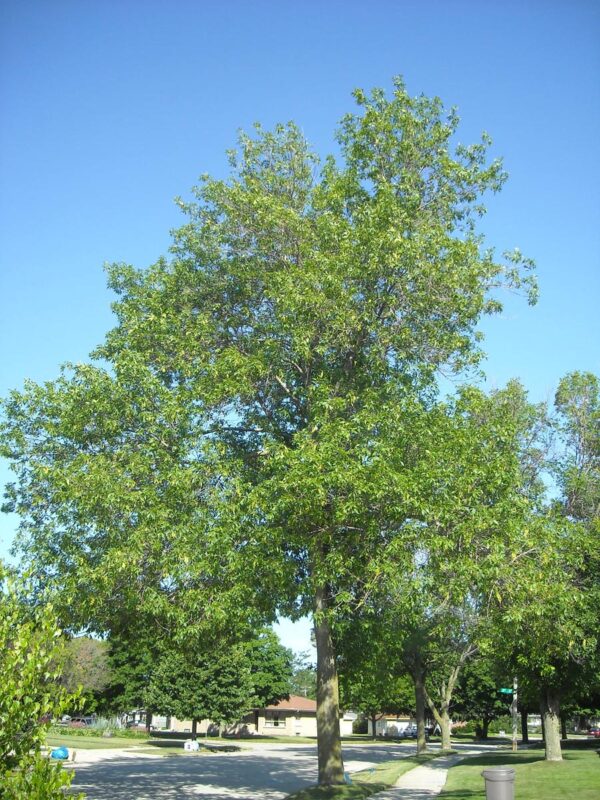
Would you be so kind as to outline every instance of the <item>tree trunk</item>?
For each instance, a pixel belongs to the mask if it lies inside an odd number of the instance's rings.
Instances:
[[[196,741],[197,737],[197,719],[193,719],[192,722],[192,726],[191,737],[193,741]]]
[[[488,740],[488,735],[490,719],[487,717],[482,717],[481,734],[481,740]]]
[[[372,734],[372,739],[375,740],[376,738],[376,730],[377,714],[372,712],[371,716]]]
[[[562,756],[560,740],[560,698],[558,693],[550,689],[542,690],[540,701],[540,707],[545,737],[545,758],[549,761],[558,761],[562,760]]]
[[[315,613],[314,621],[317,656],[317,724],[319,785],[335,785],[344,783],[344,773],[339,722],[339,688],[335,654],[329,622],[327,618],[327,590],[323,587],[318,587],[316,592]]]
[[[450,725],[450,716],[447,708],[443,708],[440,716],[441,722],[440,721],[441,737],[441,750],[451,750]]]
[[[566,716],[566,715],[564,713],[560,715],[561,733],[561,739],[563,740],[567,740]]]
[[[153,715],[151,711],[146,711],[146,732],[149,737],[151,732],[151,727],[153,716]]]
[[[528,724],[527,726],[528,718],[528,712],[522,708],[521,712],[521,723],[522,741],[524,744],[529,742],[528,729]]]
[[[425,731],[425,710],[424,671],[422,666],[420,657],[416,657],[414,671],[413,675],[415,687],[416,719],[417,727],[417,755],[426,752],[427,746]]]

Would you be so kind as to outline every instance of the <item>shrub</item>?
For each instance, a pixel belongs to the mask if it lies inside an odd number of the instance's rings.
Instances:
[[[0,800],[53,800],[64,797],[64,790],[71,783],[72,774],[63,770],[59,764],[48,762],[40,753],[50,719],[59,716],[75,703],[75,698],[67,693],[58,683],[57,659],[61,632],[57,627],[51,605],[32,606],[25,601],[27,587],[12,576],[0,562],[0,674],[2,678],[2,690],[0,694]]]

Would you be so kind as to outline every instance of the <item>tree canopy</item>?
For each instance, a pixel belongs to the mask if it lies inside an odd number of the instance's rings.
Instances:
[[[367,589],[366,578],[408,519],[420,519],[422,498],[411,491],[414,426],[422,426],[440,371],[456,373],[477,367],[483,355],[477,326],[483,315],[500,311],[499,288],[522,289],[533,302],[532,263],[515,250],[498,257],[476,229],[486,191],[498,192],[506,177],[499,160],[488,160],[489,137],[469,146],[454,143],[459,118],[436,98],[411,97],[399,78],[390,97],[380,90],[354,93],[358,111],[343,118],[337,133],[338,156],[319,159],[294,123],[242,135],[230,156],[231,175],[222,181],[204,175],[192,202],[179,202],[188,222],[174,232],[171,255],[142,270],[121,263],[108,268],[118,323],[95,353],[97,364],[70,368],[55,382],[13,393],[4,406],[3,449],[17,471],[7,506],[22,515],[21,545],[48,583],[60,575],[69,598],[77,597],[82,614],[77,623],[106,628],[114,624],[115,606],[129,615],[141,604],[168,619],[186,607],[195,625],[227,626],[237,614],[263,619],[312,614],[316,625],[319,780],[323,784],[343,782],[333,625]]]

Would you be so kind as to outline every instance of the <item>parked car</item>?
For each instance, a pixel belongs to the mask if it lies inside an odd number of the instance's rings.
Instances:
[[[130,730],[139,731],[143,731],[147,730],[145,722],[135,721],[128,721],[126,724],[126,728]],[[156,726],[150,724],[149,729],[152,730],[156,730]]]
[[[408,725],[401,733],[402,738],[417,738],[417,725]]]
[[[69,727],[79,728],[86,727],[93,724],[95,721],[95,716],[81,716],[79,717],[72,717],[68,722]]]
[[[592,727],[594,728],[590,728],[588,732],[588,736],[595,738],[600,738],[600,728],[596,727]]]

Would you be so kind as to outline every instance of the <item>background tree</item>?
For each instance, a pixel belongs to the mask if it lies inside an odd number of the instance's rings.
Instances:
[[[113,633],[109,639],[109,681],[102,695],[100,706],[103,711],[120,715],[144,707],[144,693],[148,685],[161,640],[156,641],[149,634],[148,629],[141,631],[138,629],[120,633]],[[147,714],[147,723],[151,721]]]
[[[304,696],[311,699],[316,699],[316,668],[314,664],[311,660],[308,651],[295,654],[293,661],[293,672],[290,687],[290,693],[295,695]]]
[[[340,159],[327,158],[321,166],[294,124],[241,137],[228,181],[204,178],[195,203],[180,203],[190,221],[175,232],[171,260],[161,259],[145,272],[120,264],[110,269],[118,325],[97,353],[111,368],[78,368],[58,382],[16,393],[7,402],[4,452],[14,463],[18,481],[9,491],[9,507],[23,515],[22,545],[38,565],[49,564],[44,578],[69,574],[71,591],[86,580],[84,614],[106,626],[116,597],[132,611],[141,600],[171,609],[177,600],[197,603],[199,621],[253,607],[261,617],[314,615],[317,652],[317,714],[320,784],[343,783],[336,660],[332,632],[337,616],[345,614],[370,559],[384,553],[391,509],[387,499],[402,477],[385,466],[394,459],[390,435],[398,426],[406,432],[408,402],[432,392],[438,369],[454,372],[473,366],[482,358],[475,329],[482,315],[501,309],[493,290],[503,284],[535,291],[525,271],[532,265],[517,252],[498,260],[476,231],[483,193],[500,189],[505,177],[499,161],[487,162],[487,138],[475,145],[452,147],[458,123],[455,112],[446,115],[439,99],[411,98],[397,79],[391,99],[382,91],[354,93],[360,113],[344,117],[338,136]]]
[[[345,629],[342,638],[338,636],[336,643],[340,657],[339,662],[341,697],[343,707],[361,713],[370,721],[372,738],[377,737],[377,721],[388,713],[412,714],[414,707],[414,699],[410,678],[406,675],[399,675],[394,671],[396,647],[390,631],[385,624],[378,624],[378,620],[364,614],[355,617]]]
[[[102,702],[102,694],[112,680],[110,668],[110,644],[106,641],[82,636],[70,639],[65,643],[62,653],[59,667],[60,671],[60,683],[71,693],[80,690],[81,694],[81,706],[88,713],[97,710],[98,704]]]
[[[165,651],[154,666],[149,683],[144,694],[145,705],[158,713],[176,716],[180,720],[192,720],[192,739],[196,739],[198,721],[209,720],[218,725],[237,721],[257,703],[250,671],[240,650],[233,648],[219,654],[214,652],[198,654]]]
[[[510,713],[510,698],[500,694],[498,689],[507,684],[507,679],[501,676],[499,665],[495,663],[488,657],[478,657],[469,662],[464,668],[460,677],[457,693],[458,699],[455,707],[458,713],[465,719],[471,721],[476,721],[475,734],[478,738],[486,740],[488,736],[489,725],[494,720]]]
[[[265,707],[283,699],[288,699],[292,690],[294,657],[292,651],[282,645],[277,635],[271,629],[265,629],[245,643],[243,650],[249,667],[256,707]]]
[[[504,597],[500,609],[503,641],[509,648],[515,672],[538,687],[548,760],[560,760],[561,699],[573,703],[574,695],[592,694],[598,685],[600,632],[598,622],[600,545],[598,516],[599,500],[598,444],[600,440],[597,379],[589,373],[572,373],[561,381],[556,397],[558,441],[558,457],[546,458],[546,468],[554,477],[562,492],[561,496],[549,502],[543,497],[534,507],[522,536],[528,557],[516,564],[514,580],[501,589]]]

